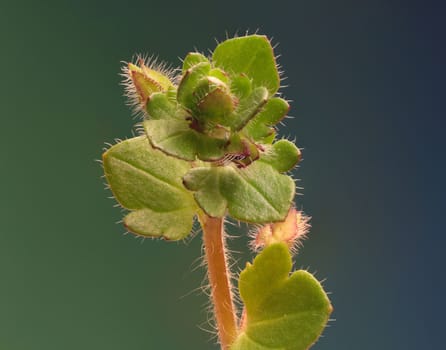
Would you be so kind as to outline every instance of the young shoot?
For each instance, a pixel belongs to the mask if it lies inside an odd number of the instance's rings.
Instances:
[[[272,46],[267,37],[260,35],[247,35],[220,42],[209,57],[193,51],[184,58],[181,69],[174,70],[153,60],[140,57],[123,68],[125,92],[134,111],[142,117],[142,130],[139,136],[118,143],[103,153],[103,164],[106,180],[116,200],[128,212],[122,221],[127,230],[139,236],[162,238],[166,240],[183,240],[190,234],[195,220],[201,225],[211,298],[221,350],[306,350],[315,343],[327,323],[332,307],[319,282],[309,272],[301,270],[292,272],[292,257],[309,230],[308,217],[294,208],[295,184],[289,173],[301,159],[301,152],[293,142],[277,136],[276,126],[288,113],[290,106],[278,93],[280,86],[280,76]],[[251,245],[258,254],[239,275],[237,292],[243,302],[243,311],[238,313],[234,306],[227,250],[224,223],[227,216],[255,227]]]

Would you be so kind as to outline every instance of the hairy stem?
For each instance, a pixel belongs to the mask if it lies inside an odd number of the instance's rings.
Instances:
[[[206,215],[201,215],[200,220],[203,230],[203,236],[205,251],[205,255],[208,268],[208,277],[211,288],[211,295],[221,348],[225,350],[234,342],[237,334],[237,318],[232,297],[230,281],[230,276],[226,260],[225,243],[223,218],[213,218]]]

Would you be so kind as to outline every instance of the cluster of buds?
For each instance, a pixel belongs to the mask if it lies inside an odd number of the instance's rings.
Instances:
[[[152,146],[171,156],[191,161],[198,160],[224,165],[231,163],[242,169],[263,156],[268,163],[286,159],[286,165],[279,170],[289,171],[300,160],[300,152],[294,144],[285,140],[280,140],[273,145],[276,136],[275,125],[287,115],[290,106],[287,101],[275,95],[280,85],[280,79],[271,45],[264,36],[252,36],[249,43],[254,42],[263,51],[254,59],[265,60],[264,70],[252,70],[250,63],[252,57],[230,56],[226,52],[240,51],[243,55],[250,52],[246,42],[238,38],[230,39],[219,45],[210,59],[197,52],[187,54],[181,72],[175,76],[172,71],[140,59],[124,68],[127,81],[127,93],[138,110],[142,111],[146,117],[143,126]]]

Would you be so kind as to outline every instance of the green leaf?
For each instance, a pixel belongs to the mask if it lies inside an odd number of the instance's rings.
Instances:
[[[183,73],[184,73],[190,68],[200,63],[205,62],[209,63],[209,60],[203,55],[199,53],[195,52],[191,52],[189,53],[188,53],[183,62],[183,68],[182,66]]]
[[[292,261],[290,253],[285,243],[275,243],[265,248],[255,259],[253,265],[249,264],[240,274],[239,283],[240,294],[245,306],[246,318],[242,326],[241,332],[230,349],[235,350],[306,350],[317,340],[324,328],[332,311],[332,307],[319,282],[307,271],[299,270],[289,275],[292,267]]]
[[[252,84],[250,79],[244,74],[239,74],[241,75],[234,76],[231,81],[231,92],[241,99],[248,97],[251,93],[252,89]]]
[[[208,74],[211,68],[210,63],[208,62],[202,62],[193,66],[186,71],[179,85],[177,93],[177,98],[178,102],[188,109],[192,110],[195,106],[199,99],[194,92],[199,87],[203,80]]]
[[[214,68],[210,70],[209,75],[210,77],[214,77],[222,81],[223,83],[228,84],[230,83],[228,75],[222,70],[218,68]]]
[[[254,118],[250,120],[248,124],[244,127],[243,131],[246,135],[252,139],[257,141],[261,141],[265,138],[273,134],[274,130],[272,127],[285,117],[288,112],[290,107],[287,101],[281,98],[275,97],[268,100],[262,109]]]
[[[197,105],[197,110],[199,111],[200,119],[204,122],[213,122],[218,123],[225,126],[231,122],[230,115],[234,108],[234,102],[232,97],[226,89],[218,87],[206,94]]]
[[[231,130],[237,131],[243,128],[260,110],[264,106],[267,101],[268,97],[268,91],[263,87],[258,87],[253,90],[249,96],[241,100],[239,105],[235,111],[234,110],[234,115],[231,119]]]
[[[186,160],[195,160],[197,156],[200,160],[213,161],[220,159],[224,156],[224,147],[228,142],[225,140],[211,137],[201,133],[191,128],[188,121],[184,120],[146,120],[143,124],[146,132],[153,146],[170,155]]]
[[[269,164],[280,172],[286,172],[292,169],[299,162],[301,154],[300,150],[296,146],[295,144],[287,140],[283,139],[276,142],[272,145],[267,147],[260,160]]]
[[[124,223],[129,230],[140,235],[163,237],[170,240],[177,240],[186,237],[191,231],[194,217],[197,207],[191,193],[185,189],[182,183],[182,177],[190,168],[190,163],[168,156],[152,147],[146,136],[141,136],[118,143],[112,147],[103,154],[103,165],[106,178],[115,198],[125,208],[132,211],[124,218]]]
[[[230,39],[223,42],[218,45],[213,54],[212,60],[215,66],[221,68],[231,75],[237,75],[243,73],[251,78],[254,86],[266,86],[271,96],[277,92],[280,86],[280,79],[272,47],[266,36],[256,35],[247,36]]]
[[[234,166],[210,167],[199,167],[191,169],[184,177],[184,185],[190,190],[195,192],[194,197],[201,208],[209,215],[213,217],[224,217],[227,208],[232,217],[246,222],[259,223],[265,223],[283,220],[287,214],[295,194],[295,183],[290,177],[280,174],[269,164],[258,161],[240,169]]]
[[[179,108],[177,104],[169,100],[169,99],[165,93],[153,93],[150,97],[147,103],[146,108],[149,115],[150,119],[156,120],[161,119],[177,119],[185,116],[187,114]]]
[[[189,207],[176,210],[171,210],[167,212],[159,212],[147,208],[130,212],[123,220],[125,227],[130,231],[142,236],[155,237],[162,237],[167,240],[179,240],[184,238],[189,235],[192,229],[193,217],[196,212]]]
[[[197,202],[205,210],[208,215],[215,217],[221,217],[225,216],[227,205],[227,201],[223,193],[221,192],[220,179],[231,176],[232,168],[228,167],[199,167],[193,169],[184,176],[183,182],[187,189],[194,191],[198,191],[194,195]]]

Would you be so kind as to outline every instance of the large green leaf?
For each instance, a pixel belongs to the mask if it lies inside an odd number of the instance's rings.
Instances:
[[[232,75],[237,75],[243,73],[251,78],[254,86],[266,86],[272,96],[276,93],[280,86],[280,79],[272,47],[266,36],[256,35],[250,35],[226,40],[217,46],[213,54],[212,60],[214,65],[221,68],[228,73]]]
[[[206,213],[213,217],[224,217],[227,208],[232,217],[243,221],[255,223],[263,223],[283,220],[289,209],[295,193],[295,183],[290,177],[280,174],[271,165],[257,161],[244,168],[240,169],[234,166],[210,167],[200,167],[191,169],[184,177],[184,183],[187,188],[195,192],[194,196],[197,202]]]
[[[286,243],[275,243],[265,248],[255,259],[253,265],[249,264],[240,274],[239,285],[240,294],[245,306],[246,317],[242,326],[241,332],[235,342],[231,347],[231,350],[307,350],[319,337],[327,322],[332,309],[330,302],[318,281],[307,271],[299,270],[289,275],[292,267],[291,256]]]
[[[189,163],[166,155],[160,151],[152,148],[146,136],[141,136],[118,143],[103,154],[103,165],[106,178],[115,197],[122,206],[132,211],[124,219],[125,226],[134,233],[145,236],[161,236],[170,240],[177,240],[186,237],[192,229],[193,219],[197,207],[191,193],[185,189],[182,183],[182,176],[191,169]]]

